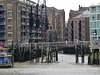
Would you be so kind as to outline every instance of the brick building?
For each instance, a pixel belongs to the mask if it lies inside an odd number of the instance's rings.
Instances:
[[[33,3],[31,3],[26,0],[0,0],[0,42],[2,42],[6,45],[4,46],[11,45],[13,40],[14,44],[25,43],[30,41],[31,42],[36,42],[37,38],[36,37],[36,22],[35,24],[36,18],[36,5],[33,1]],[[38,36],[38,40],[41,41],[41,36]],[[41,34],[41,30],[40,32],[38,28],[38,35],[39,34]],[[41,28],[41,24],[40,26],[39,28]]]
[[[49,28],[47,34],[48,34],[47,41],[53,42],[58,41],[64,41],[65,39],[65,11],[63,10],[59,10],[53,7],[47,7],[47,14],[49,22]]]
[[[67,40],[70,41],[80,40],[81,41],[89,41],[90,40],[89,37],[90,37],[89,30],[89,10],[88,12],[89,8],[87,7],[80,7],[79,5],[79,10],[77,11],[70,11],[69,15],[68,24],[67,29],[68,27],[67,31],[68,29],[67,36]]]

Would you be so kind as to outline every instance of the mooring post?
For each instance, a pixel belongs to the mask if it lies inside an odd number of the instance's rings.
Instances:
[[[25,62],[25,46],[24,48],[23,59]]]
[[[20,62],[20,43],[19,45],[19,64]]]
[[[38,50],[36,45],[36,63],[38,63]]]
[[[82,59],[82,63],[84,63],[84,49],[85,49],[83,45],[82,48],[82,54],[83,52]]]
[[[50,62],[52,62],[52,58],[51,51],[51,46],[50,48]]]
[[[99,48],[98,55],[98,66],[99,64],[99,56],[100,58],[99,53],[100,49]]]
[[[97,52],[97,65],[99,65],[99,49]]]
[[[81,41],[81,53],[82,63],[84,63],[84,46]]]
[[[78,44],[76,47],[76,63],[78,63],[79,62],[78,57]]]
[[[55,48],[54,55],[54,63],[56,60],[56,50]]]
[[[49,44],[48,42],[47,53],[47,59],[46,57],[47,64],[49,61],[49,53],[48,55],[49,49]]]
[[[14,67],[14,49],[13,40],[12,43],[12,67]]]
[[[90,48],[90,50],[88,58],[88,65],[91,65],[91,57],[93,50],[92,52],[92,48]]]
[[[56,61],[58,61],[58,53],[57,42],[56,45]]]
[[[42,44],[41,55],[41,63],[43,63],[43,42]]]
[[[31,47],[32,45],[30,43],[30,49],[29,47],[30,53],[30,63],[31,61]]]

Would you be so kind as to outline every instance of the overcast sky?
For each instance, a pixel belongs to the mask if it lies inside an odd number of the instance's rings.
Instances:
[[[69,15],[69,11],[72,10],[78,10],[80,4],[82,6],[88,7],[93,4],[97,4],[100,3],[100,0],[47,0],[47,6],[52,7],[52,6],[58,9],[64,9],[65,10],[65,14],[66,20],[67,22]],[[32,0],[36,2],[38,1],[36,0]],[[43,0],[40,0],[41,3]]]

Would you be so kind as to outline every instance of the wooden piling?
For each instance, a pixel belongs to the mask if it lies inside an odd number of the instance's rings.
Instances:
[[[81,55],[83,56],[81,56],[82,60],[82,63],[84,63],[84,47],[81,43],[81,53],[82,51]]]
[[[58,53],[57,42],[56,45],[56,61],[58,61]]]
[[[43,54],[43,42],[42,44],[41,55],[41,63],[43,63],[43,57],[44,59]]]
[[[32,51],[31,47],[32,45],[30,43],[30,49],[29,47],[30,53],[30,63],[31,61],[31,49]]]
[[[76,63],[80,62],[79,61],[78,56],[78,47],[79,46],[75,45],[75,49],[76,59]]]
[[[19,45],[19,64],[20,62],[20,43]]]

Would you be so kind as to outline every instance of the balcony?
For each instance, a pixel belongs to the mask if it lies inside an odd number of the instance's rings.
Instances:
[[[29,18],[29,15],[26,15],[26,18]]]
[[[26,23],[26,25],[29,25],[29,23]]]
[[[43,39],[40,37],[38,37],[38,39]]]
[[[22,22],[21,25],[25,25],[25,22]]]
[[[0,37],[0,41],[4,41],[5,39],[4,35],[3,37]]]
[[[0,5],[0,11],[4,11],[5,10],[3,6],[4,5]]]
[[[32,37],[30,38],[32,39],[38,39],[34,36]]]
[[[0,25],[5,25],[5,22],[0,22]]]
[[[21,8],[21,11],[25,11],[25,8]]]
[[[36,30],[32,30],[32,33],[36,33]]]
[[[41,33],[41,31],[38,31],[38,33]]]
[[[32,13],[35,13],[35,10],[33,10]]]
[[[21,29],[21,32],[25,32],[25,29]]]
[[[6,16],[4,14],[0,14],[0,18],[4,18]]]
[[[29,29],[28,29],[25,31],[29,33]]]
[[[26,18],[26,16],[25,15],[21,15],[21,18]]]
[[[1,28],[0,33],[5,33],[5,31],[6,30],[2,29]]]

